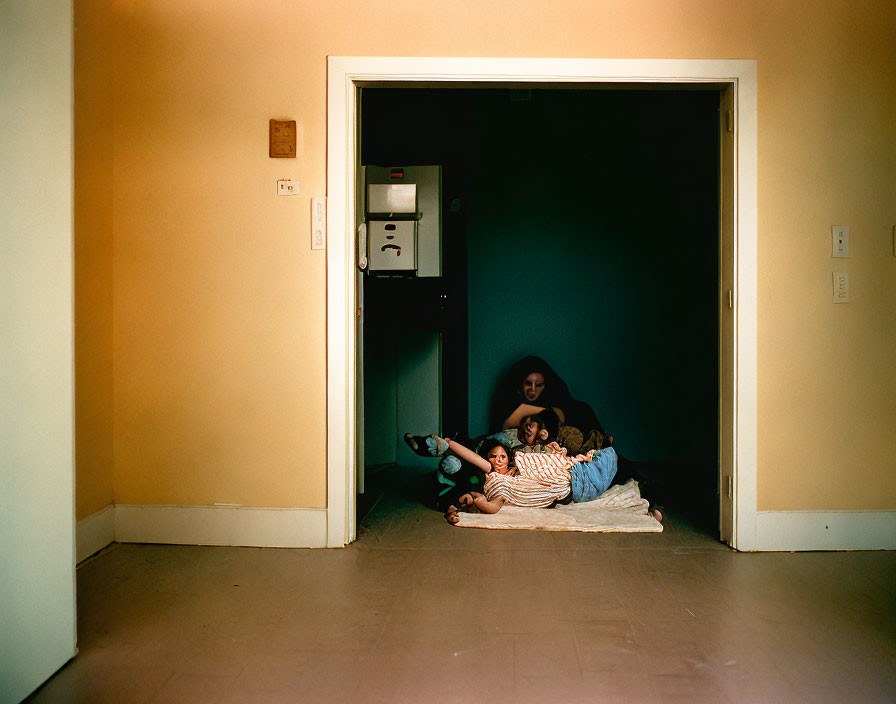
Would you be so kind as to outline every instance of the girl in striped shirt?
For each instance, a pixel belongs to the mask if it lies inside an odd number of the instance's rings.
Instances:
[[[483,488],[485,493],[469,492],[458,499],[461,508],[470,509],[474,508],[484,513],[495,513],[505,505],[533,508],[548,507],[565,500],[580,502],[596,499],[608,488],[616,472],[616,455],[612,447],[591,451],[586,455],[566,456],[566,450],[555,443],[550,444],[551,453],[517,453],[514,461],[506,447],[494,440],[482,446],[480,455],[452,440],[448,440],[449,448],[461,458],[482,469],[486,474]],[[446,519],[453,524],[458,522],[458,506],[451,505],[446,512]]]

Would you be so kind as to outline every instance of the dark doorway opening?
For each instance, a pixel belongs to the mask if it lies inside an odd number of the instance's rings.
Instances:
[[[685,511],[701,528],[718,535],[719,275],[719,90],[509,88],[365,88],[361,96],[361,163],[393,165],[436,164],[443,165],[443,275],[442,279],[365,278],[365,353],[372,341],[413,328],[441,334],[442,433],[475,436],[488,432],[490,398],[500,377],[516,360],[533,353],[546,359],[567,381],[574,396],[591,404],[625,456],[646,463],[650,473],[665,480],[672,510]]]

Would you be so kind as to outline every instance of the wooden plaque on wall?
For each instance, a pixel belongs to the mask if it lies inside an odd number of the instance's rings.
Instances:
[[[272,158],[296,158],[296,121],[280,121],[271,119],[269,125],[269,156]]]

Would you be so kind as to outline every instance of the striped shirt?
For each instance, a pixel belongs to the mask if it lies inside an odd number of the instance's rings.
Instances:
[[[530,478],[549,481],[559,478],[563,478],[568,482],[570,478],[570,468],[577,462],[563,453],[523,452],[516,452],[515,457],[515,465],[519,473]]]
[[[486,475],[483,487],[487,499],[503,498],[508,505],[530,508],[541,508],[549,506],[558,500],[565,498],[570,492],[570,467],[576,462],[562,454],[532,453],[516,453],[515,457],[516,465],[519,475],[511,476],[491,472]]]

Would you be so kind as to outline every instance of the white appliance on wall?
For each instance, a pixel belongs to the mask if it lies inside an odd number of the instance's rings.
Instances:
[[[359,248],[367,253],[366,270],[372,275],[403,273],[420,277],[441,277],[442,224],[441,219],[441,204],[442,166],[430,165],[397,167],[363,166],[365,187],[366,242]]]

